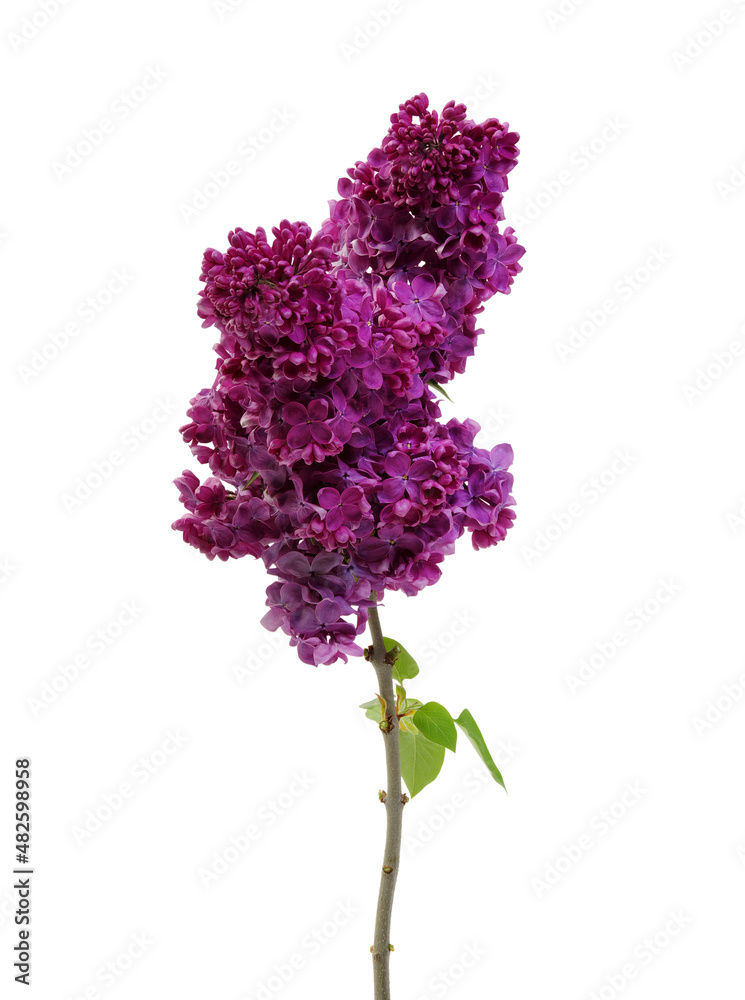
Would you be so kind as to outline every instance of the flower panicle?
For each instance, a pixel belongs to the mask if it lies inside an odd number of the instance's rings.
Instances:
[[[367,624],[367,609],[389,589],[413,595],[440,578],[442,561],[467,529],[477,550],[501,542],[514,519],[510,445],[484,450],[473,443],[480,426],[474,420],[442,422],[439,398],[433,389],[463,372],[480,334],[475,318],[492,294],[509,292],[524,252],[504,220],[503,197],[518,155],[518,135],[494,118],[478,125],[466,117],[466,107],[451,100],[439,114],[422,93],[401,105],[380,145],[341,178],[328,217],[315,235],[307,223],[284,220],[268,235],[264,229],[231,231],[226,252],[208,248],[203,257],[198,315],[217,331],[217,373],[213,385],[193,397],[182,433],[193,454],[212,473],[202,482],[189,470],[176,480],[186,513],[172,526],[210,559],[260,557],[271,577],[264,626],[285,631],[304,663],[328,663],[363,653],[356,640]]]

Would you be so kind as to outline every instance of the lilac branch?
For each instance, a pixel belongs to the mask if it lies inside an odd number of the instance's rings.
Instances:
[[[393,903],[400,858],[403,803],[401,784],[401,768],[399,738],[399,725],[395,707],[396,703],[392,672],[393,668],[387,657],[377,607],[369,608],[369,626],[372,639],[371,661],[377,676],[380,695],[386,702],[386,719],[380,724],[385,748],[387,783],[384,801],[386,812],[386,835],[372,952],[373,956],[374,1000],[390,1000],[390,929]]]

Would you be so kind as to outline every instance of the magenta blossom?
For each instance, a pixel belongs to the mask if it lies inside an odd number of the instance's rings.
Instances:
[[[463,372],[480,336],[476,318],[492,295],[510,292],[524,252],[511,228],[502,226],[509,174],[518,160],[517,134],[493,117],[479,124],[468,118],[465,106],[451,101],[438,113],[421,93],[400,106],[380,144],[340,180],[326,220],[315,234],[306,222],[283,221],[271,231],[234,229],[225,250],[207,249],[203,260],[198,315],[219,334],[216,380],[192,399],[182,434],[196,459],[211,473],[202,482],[189,470],[175,481],[186,513],[172,526],[209,559],[260,558],[271,577],[263,625],[286,634],[303,662],[319,664],[362,654],[356,639],[366,627],[368,608],[394,589],[411,596],[440,579],[443,561],[466,530],[477,550],[501,541],[514,520],[510,445],[485,450],[474,443],[479,427],[473,420],[442,422],[439,387]]]
[[[404,313],[413,319],[415,323],[423,322],[436,323],[444,317],[444,311],[440,301],[446,293],[443,285],[437,283],[431,274],[417,274],[410,285],[401,281],[397,282],[393,289],[399,301],[403,306]]]

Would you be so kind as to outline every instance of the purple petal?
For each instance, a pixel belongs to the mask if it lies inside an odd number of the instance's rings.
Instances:
[[[344,522],[344,515],[341,508],[337,506],[335,506],[328,511],[325,519],[325,523],[328,530],[332,532],[336,531],[341,527]]]
[[[343,562],[343,558],[339,553],[331,552],[321,552],[314,557],[310,567],[311,571],[315,574],[325,574],[336,567]]]
[[[399,301],[403,304],[410,304],[413,300],[415,296],[411,286],[409,286],[406,282],[400,281],[395,283],[394,287],[394,291]]]
[[[276,631],[285,621],[288,617],[284,609],[278,607],[274,607],[263,616],[261,620],[262,626],[271,631]]]
[[[437,284],[434,278],[428,274],[419,274],[413,280],[411,285],[413,296],[421,300],[430,298],[436,290]]]
[[[378,496],[383,503],[392,503],[401,499],[405,491],[405,485],[403,479],[398,478],[385,480],[378,490]]]
[[[301,448],[308,444],[311,438],[311,432],[310,425],[303,423],[292,426],[287,436],[287,443],[292,448]]]
[[[316,606],[315,613],[319,622],[325,625],[331,624],[339,621],[341,614],[341,609],[337,601],[330,599],[324,599]]]
[[[399,451],[394,451],[387,454],[384,464],[385,471],[389,476],[398,477],[408,474],[411,467],[411,460],[409,456],[403,452]]]
[[[285,575],[304,577],[310,573],[311,567],[307,557],[298,552],[290,552],[280,557],[277,561],[277,568]]]
[[[314,441],[320,444],[327,444],[331,442],[333,438],[333,434],[328,424],[317,422],[310,425],[310,433]]]
[[[364,368],[362,374],[363,380],[366,386],[371,389],[379,389],[383,383],[382,375],[379,367],[375,364],[371,364]]]
[[[512,446],[508,444],[500,444],[491,449],[490,456],[492,466],[496,469],[505,470],[511,466],[514,460],[514,454]]]
[[[473,290],[468,278],[459,278],[451,284],[448,292],[447,303],[450,309],[455,310],[460,310],[468,304],[473,296]]]
[[[324,487],[318,491],[318,502],[324,509],[329,510],[337,506],[340,500],[340,495],[336,489],[329,487]]]
[[[361,540],[358,549],[359,554],[365,561],[372,562],[378,562],[383,559],[388,555],[390,548],[389,541],[372,536],[369,536]]]
[[[282,410],[282,419],[289,424],[298,424],[307,420],[308,414],[305,406],[298,402],[290,402],[285,405]]]
[[[416,480],[423,480],[431,477],[436,470],[436,465],[431,459],[423,458],[418,458],[413,461],[409,474],[410,478]]]
[[[327,402],[323,399],[312,399],[308,405],[307,409],[309,418],[313,421],[322,421],[326,419],[329,411]]]
[[[292,612],[289,617],[290,624],[294,631],[308,635],[318,631],[319,627],[319,623],[313,609],[307,606],[303,607]]]

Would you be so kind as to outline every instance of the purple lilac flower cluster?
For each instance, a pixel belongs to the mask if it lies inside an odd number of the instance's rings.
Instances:
[[[231,231],[227,251],[205,251],[198,314],[220,332],[216,380],[193,399],[182,433],[196,458],[213,472],[203,483],[188,470],[176,482],[188,513],[173,525],[187,541],[209,557],[225,560],[249,554],[262,559],[271,577],[264,626],[284,629],[304,662],[320,664],[363,652],[354,639],[365,629],[368,607],[391,589],[412,595],[439,579],[441,562],[467,528],[477,549],[501,541],[514,519],[510,445],[500,445],[488,451],[473,444],[479,425],[473,420],[442,422],[436,388],[463,371],[480,332],[475,319],[493,293],[508,293],[524,252],[510,227],[500,228],[508,174],[516,164],[518,135],[493,118],[478,125],[466,117],[466,106],[450,101],[439,115],[422,93],[400,106],[382,143],[338,182],[339,199],[330,202],[330,215],[315,235],[305,222],[282,221],[269,238],[264,229]]]

